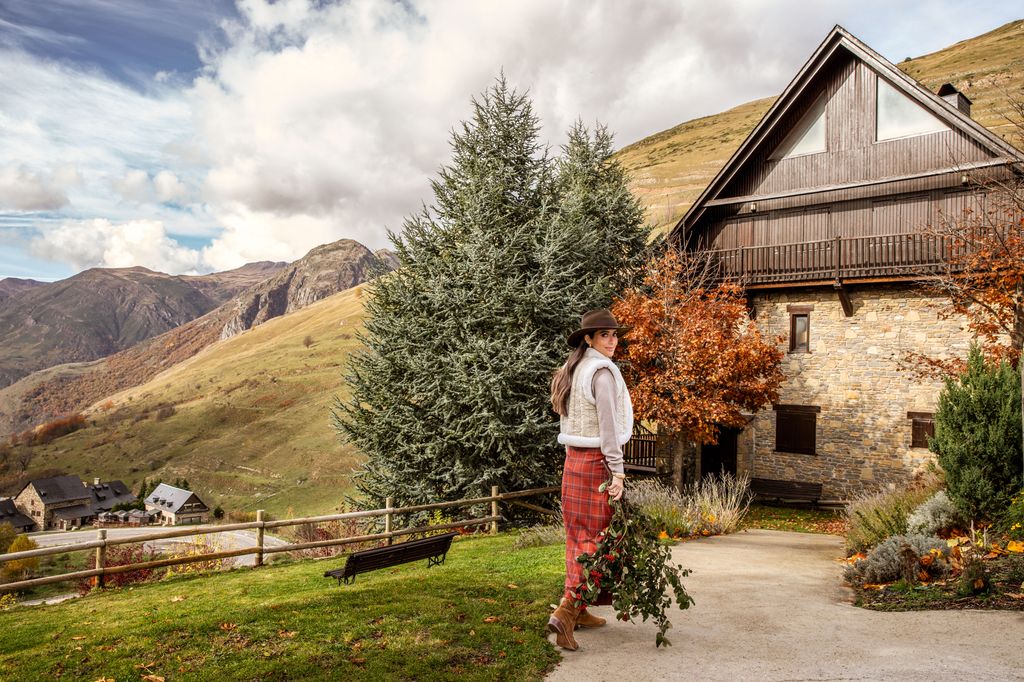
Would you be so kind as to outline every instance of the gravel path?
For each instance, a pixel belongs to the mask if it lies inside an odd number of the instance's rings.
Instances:
[[[952,679],[1024,680],[1024,612],[940,611],[883,613],[852,607],[852,592],[840,583],[842,543],[838,537],[762,530],[755,530],[679,544],[673,551],[675,560],[694,571],[684,584],[697,603],[687,611],[672,613],[671,647],[655,649],[653,624],[612,623],[597,630],[576,631],[581,650],[563,653],[563,661],[548,678],[554,680],[597,682],[601,680],[874,680],[929,681]],[[611,607],[596,607],[593,612],[611,619]]]

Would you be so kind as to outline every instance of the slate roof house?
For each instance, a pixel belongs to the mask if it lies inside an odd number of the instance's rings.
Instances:
[[[84,525],[91,521],[95,515],[92,506],[93,499],[89,490],[77,476],[66,475],[29,481],[14,499],[16,507],[32,519],[36,526],[34,530],[67,529]]]
[[[35,526],[35,522],[30,518],[17,509],[13,499],[9,498],[0,499],[0,524],[7,523],[11,524],[17,532],[27,532],[32,530]]]
[[[942,245],[919,230],[943,216],[957,217],[966,208],[985,209],[985,190],[973,179],[1020,173],[1024,154],[970,118],[970,100],[950,84],[930,92],[838,25],[832,30],[744,142],[669,235],[687,250],[712,250],[724,273],[744,285],[752,315],[763,332],[784,337],[786,379],[777,405],[753,415],[743,431],[725,431],[717,446],[701,448],[687,465],[693,477],[723,469],[761,478],[822,483],[824,500],[843,501],[860,492],[903,485],[914,470],[931,458],[926,441],[941,384],[898,371],[897,362],[912,351],[935,357],[965,356],[971,341],[960,319],[941,319],[938,312],[944,302],[916,284],[944,258]]]
[[[59,476],[30,481],[14,499],[14,506],[34,523],[32,530],[66,529],[80,527],[93,521],[100,513],[108,511],[117,504],[134,502],[136,498],[121,480],[102,482],[97,477],[91,487],[76,476]]]
[[[98,477],[91,486],[87,486],[92,497],[92,507],[95,514],[110,511],[115,505],[135,502],[137,498],[122,481],[116,480],[102,483]]]
[[[195,493],[166,484],[161,483],[145,500],[145,507],[147,512],[158,511],[161,515],[163,525],[178,525],[207,523],[209,516],[209,509]]]

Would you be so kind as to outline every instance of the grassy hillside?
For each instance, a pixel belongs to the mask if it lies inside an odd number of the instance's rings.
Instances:
[[[632,188],[646,208],[648,220],[660,231],[665,231],[677,222],[768,110],[775,97],[746,103],[719,114],[687,122],[639,141],[619,151],[617,157],[630,174]],[[1007,137],[1013,129],[1004,119],[1009,113],[1007,101],[1010,95],[1024,96],[1024,19],[928,55],[901,62],[898,67],[934,92],[944,83],[951,82],[973,101],[972,116],[981,123]]]
[[[354,584],[341,587],[321,575],[326,568],[338,565],[339,560],[311,561],[197,577],[183,577],[94,595],[52,606],[19,608],[2,614],[5,635],[0,640],[0,680],[97,679],[136,680],[149,675],[168,680],[539,680],[560,658],[544,633],[549,603],[557,598],[564,569],[560,545],[512,551],[512,535],[456,541],[443,566],[427,569],[422,562],[361,576]]]
[[[362,287],[357,287],[218,343],[141,385],[100,402],[87,413],[93,425],[35,449],[32,469],[60,468],[89,480],[94,476],[122,479],[134,489],[142,478],[160,476],[166,480],[183,477],[212,504],[222,503],[226,509],[266,509],[276,514],[322,511],[336,506],[349,488],[350,472],[357,462],[356,454],[340,444],[329,424],[329,407],[335,395],[343,395],[342,368],[350,352],[358,345],[354,335],[362,320]],[[308,349],[303,343],[307,335],[313,339]]]

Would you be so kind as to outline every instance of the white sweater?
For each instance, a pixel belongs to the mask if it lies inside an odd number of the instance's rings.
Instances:
[[[589,348],[574,371],[567,412],[561,419],[558,441],[565,445],[584,448],[601,448],[611,471],[621,473],[623,467],[621,446],[628,442],[632,434],[633,416],[631,401],[627,388],[618,367],[609,359],[597,351]]]

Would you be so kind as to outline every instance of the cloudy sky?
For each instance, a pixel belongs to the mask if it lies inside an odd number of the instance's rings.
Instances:
[[[557,145],[574,119],[607,123],[621,146],[690,119],[780,92],[834,24],[841,24],[893,61],[925,54],[1024,16],[1018,2],[791,0],[508,0],[345,0],[174,0],[0,0],[0,275],[55,280],[87,268],[140,265],[171,273],[219,271],[257,260],[294,260],[318,244],[348,236],[376,249],[388,245],[386,234],[429,197],[428,180],[447,159],[449,131],[469,113],[469,98],[487,87],[502,69],[512,84],[531,93],[548,142]]]

